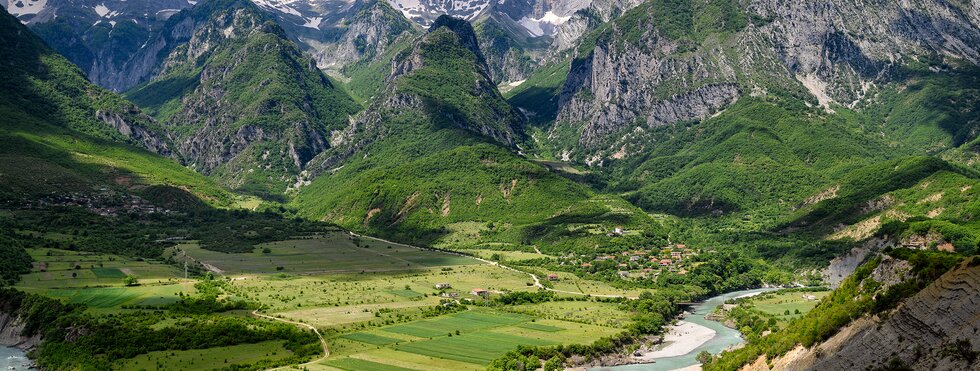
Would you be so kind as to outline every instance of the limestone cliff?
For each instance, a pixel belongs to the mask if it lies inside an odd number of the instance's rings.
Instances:
[[[809,348],[799,346],[785,355],[771,360],[761,358],[743,370],[827,370],[872,369],[957,370],[980,369],[980,287],[980,258],[973,257],[945,274],[917,294],[902,301],[896,309],[877,316],[859,318],[822,343]],[[889,273],[882,273],[872,278],[888,283]]]

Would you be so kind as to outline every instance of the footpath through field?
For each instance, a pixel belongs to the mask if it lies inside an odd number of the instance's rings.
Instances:
[[[277,321],[302,327],[312,330],[317,336],[322,346],[324,352],[323,356],[300,365],[298,366],[304,366],[316,364],[327,359],[330,354],[329,348],[327,343],[316,327],[311,325],[299,322],[291,321],[259,313],[258,310],[254,310],[251,314],[256,317]]]

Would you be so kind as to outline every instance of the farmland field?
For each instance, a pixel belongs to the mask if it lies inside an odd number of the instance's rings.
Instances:
[[[830,291],[804,292],[791,291],[789,292],[777,292],[758,296],[749,300],[755,308],[767,314],[774,315],[781,320],[787,320],[801,316],[813,309],[822,298],[830,293]],[[815,299],[811,300],[804,297],[804,295],[812,295]],[[790,315],[785,315],[786,311],[789,311]]]
[[[267,304],[269,312],[282,314],[289,318],[304,319],[319,325],[330,325],[371,320],[375,311],[386,305],[395,309],[430,306],[438,303],[436,283],[448,283],[453,286],[449,291],[459,292],[462,297],[477,298],[468,293],[474,288],[483,288],[489,290],[533,290],[528,284],[530,280],[527,275],[484,264],[420,269],[411,271],[350,273],[304,275],[252,275],[241,277],[231,282],[240,296]]]
[[[254,344],[246,344],[197,350],[175,351],[158,351],[119,361],[114,364],[114,369],[123,370],[165,370],[200,369],[221,369],[237,364],[250,364],[260,360],[275,360],[290,357],[290,352],[283,348],[281,341],[268,341]]]
[[[617,304],[585,301],[555,301],[529,305],[520,305],[514,306],[508,310],[535,316],[539,318],[556,319],[615,327],[620,327],[629,322],[629,314],[619,309]]]
[[[123,286],[122,278],[129,274],[138,278],[140,283],[171,283],[182,277],[182,273],[176,268],[161,261],[149,260],[137,260],[121,256],[108,254],[87,253],[47,248],[32,248],[27,250],[34,261],[32,272],[22,277],[19,286],[35,288],[59,288],[105,286]]]
[[[253,253],[231,254],[203,249],[196,243],[190,242],[179,245],[169,253],[179,258],[185,253],[195,260],[215,267],[223,274],[265,274],[286,273],[297,274],[402,271],[435,267],[476,264],[480,262],[467,257],[424,250],[397,244],[392,244],[366,239],[358,241],[359,246],[345,233],[331,233],[314,238],[282,241],[257,245]]]
[[[588,343],[597,338],[614,334],[622,330],[616,328],[554,320],[540,320],[528,315],[475,309],[469,311],[343,335],[331,342],[333,351],[332,356],[324,365],[342,369],[349,359],[372,359],[372,362],[419,370],[434,369],[446,369],[446,361],[461,364],[453,369],[481,369],[488,363],[520,345],[551,345],[575,343]],[[417,363],[419,359],[433,360],[438,365]],[[386,352],[386,358],[371,358],[381,350]]]

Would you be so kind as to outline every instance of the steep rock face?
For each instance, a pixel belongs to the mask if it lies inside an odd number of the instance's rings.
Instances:
[[[542,36],[537,37],[528,34],[515,22],[510,18],[498,12],[491,12],[488,16],[474,21],[474,25],[481,50],[485,56],[492,80],[497,83],[520,81],[525,79],[532,74],[548,47],[550,39]]]
[[[109,89],[118,91],[125,87],[118,84],[124,66],[131,56],[140,50],[153,34],[163,26],[169,17],[181,9],[189,7],[193,4],[185,0],[138,1],[114,0],[67,0],[21,1],[4,1],[7,10],[16,15],[52,47],[82,69],[92,82]]]
[[[128,93],[131,98],[149,108],[166,126],[183,161],[204,174],[215,176],[230,187],[250,189],[260,194],[280,192],[290,185],[311,159],[328,148],[327,132],[343,124],[346,117],[356,111],[356,104],[317,69],[315,61],[301,52],[286,37],[283,31],[252,4],[242,1],[229,1],[226,7],[214,7],[211,15],[194,29],[186,42],[175,47],[162,63],[159,75],[149,83]],[[188,25],[179,21],[171,35],[180,33]]]
[[[367,2],[351,17],[344,19],[334,32],[340,35],[335,39],[323,41],[322,46],[315,49],[314,56],[321,69],[342,69],[357,62],[370,63],[386,53],[396,43],[411,38],[417,34],[415,26],[387,3],[383,1],[374,0]]]
[[[975,45],[980,45],[980,33],[975,22],[976,4],[953,4],[941,1],[910,2],[835,2],[825,3],[769,1],[753,1],[746,5],[720,0],[689,0],[668,7],[664,1],[649,1],[583,37],[560,95],[557,123],[550,134],[560,151],[574,152],[572,157],[584,160],[602,149],[611,138],[638,128],[703,119],[747,94],[758,95],[780,92],[828,107],[833,103],[850,105],[900,71],[907,63],[938,58],[976,64],[980,56]],[[711,17],[695,17],[685,10],[698,9]]]
[[[40,342],[41,338],[38,334],[26,336],[23,333],[26,326],[23,320],[18,316],[4,312],[0,312],[0,346],[15,347],[25,351],[34,349]]]
[[[73,66],[63,57],[46,46],[44,42],[5,11],[0,11],[0,54],[5,62],[5,77],[0,86],[0,103],[14,110],[20,110],[47,122],[100,138],[137,145],[163,155],[171,155],[170,147],[157,132],[157,123],[134,106],[117,95],[91,84],[77,67]]]
[[[809,349],[800,347],[779,358],[772,360],[772,369],[815,370],[884,368],[900,365],[913,369],[946,370],[976,369],[980,366],[975,358],[971,361],[963,356],[980,350],[977,334],[980,329],[980,264],[967,261],[944,275],[917,294],[903,301],[895,310],[886,317],[860,318],[823,343]],[[771,368],[761,360],[743,369],[750,370],[767,370]]]
[[[402,129],[394,128],[388,123],[415,116],[421,122],[427,122],[437,128],[448,126],[459,128],[514,149],[523,139],[524,118],[504,101],[491,78],[488,66],[480,50],[479,43],[471,25],[466,21],[445,16],[436,20],[426,35],[414,43],[412,47],[399,53],[392,62],[390,71],[384,81],[384,90],[379,98],[365,111],[349,122],[346,128],[331,132],[331,150],[315,159],[316,169],[311,169],[313,176],[341,165],[346,159],[373,143],[391,135],[397,135]]]

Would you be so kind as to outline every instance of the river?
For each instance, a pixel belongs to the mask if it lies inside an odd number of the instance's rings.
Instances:
[[[15,371],[28,370],[36,370],[31,367],[32,364],[24,352],[19,349],[15,348],[0,346],[0,371],[17,370]]]
[[[733,298],[753,295],[774,289],[767,288],[731,292],[714,297],[693,306],[691,312],[683,321],[706,327],[715,331],[715,336],[685,354],[655,359],[655,363],[640,364],[594,368],[588,371],[661,371],[674,370],[694,366],[699,364],[695,357],[702,351],[707,351],[714,355],[733,345],[744,343],[744,340],[738,331],[727,327],[718,322],[706,319],[705,316],[727,300]]]

